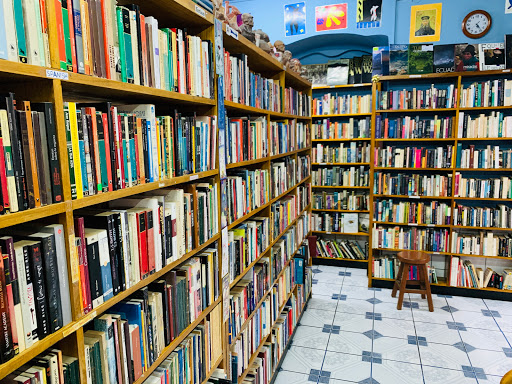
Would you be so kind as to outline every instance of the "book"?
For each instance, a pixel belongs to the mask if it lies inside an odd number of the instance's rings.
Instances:
[[[480,69],[479,44],[455,44],[455,62],[456,72],[469,71],[479,71]]]
[[[442,45],[434,45],[434,59],[433,63],[434,73],[438,73],[455,72],[455,44],[444,44]]]
[[[505,68],[505,43],[501,42],[502,43],[483,43],[479,44],[479,57],[481,61],[481,70],[497,70]]]
[[[381,46],[377,47],[373,47],[372,54],[372,77],[377,75],[382,76],[389,75],[390,53],[389,46]]]
[[[311,82],[313,87],[321,87],[327,85],[327,77],[328,63],[320,64],[303,65],[303,69],[305,72],[305,77]]]
[[[424,74],[433,72],[433,63],[434,57],[432,44],[409,44],[409,74]]]
[[[389,47],[389,75],[403,75],[408,73],[408,44],[391,44]]]
[[[349,59],[340,59],[336,60],[328,60],[327,77],[327,86],[338,85],[344,85],[348,83],[349,69]]]
[[[362,55],[361,68],[361,77],[359,83],[370,83],[372,78],[372,55]],[[357,69],[356,63],[354,63],[356,72],[355,81],[358,83],[356,80],[358,80]]]
[[[505,67],[508,69],[512,68],[512,35],[507,34],[506,36],[505,34]]]

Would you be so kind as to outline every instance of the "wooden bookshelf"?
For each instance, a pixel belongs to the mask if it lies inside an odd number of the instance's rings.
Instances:
[[[54,347],[62,349],[66,354],[78,358],[80,373],[80,384],[87,384],[84,342],[84,327],[100,315],[107,312],[116,304],[128,298],[134,293],[163,277],[169,272],[209,247],[217,246],[219,254],[219,271],[222,271],[222,238],[220,231],[202,244],[131,287],[121,292],[86,314],[82,310],[77,256],[74,247],[75,236],[73,219],[79,209],[87,207],[105,207],[105,203],[155,190],[211,180],[220,188],[218,149],[215,169],[137,185],[127,188],[72,200],[68,163],[66,131],[64,116],[64,103],[69,101],[86,102],[112,101],[114,105],[131,104],[155,104],[158,116],[159,109],[168,112],[170,108],[186,113],[197,111],[199,115],[217,115],[219,102],[215,83],[215,98],[207,98],[64,71],[60,70],[55,12],[49,12],[51,68],[0,60],[0,80],[6,91],[14,92],[17,98],[33,102],[50,101],[54,105],[63,193],[63,202],[0,216],[0,228],[8,228],[15,225],[32,222],[57,223],[63,224],[65,233],[72,312],[72,322],[37,342],[4,364],[0,364],[0,379],[6,376],[49,348]],[[138,4],[143,15],[157,17],[160,26],[186,28],[192,34],[214,43],[214,16],[190,0],[118,0],[119,5]],[[260,49],[240,35],[236,39],[227,34],[224,24],[223,45],[230,52],[247,54],[251,70],[281,81],[281,87],[292,87],[311,96],[311,83],[295,73],[285,69],[277,60]],[[192,323],[164,349],[160,355],[134,384],[141,384],[197,326],[204,323],[214,308],[224,305],[221,295]],[[289,119],[311,124],[312,117],[270,111],[226,101],[224,103],[228,114],[259,116],[265,116],[268,121]],[[311,153],[311,143],[305,148],[297,148],[287,153],[226,165],[227,170],[260,165],[267,170],[273,161],[287,157],[296,158],[301,155]],[[230,229],[258,214],[269,216],[270,205],[289,194],[296,194],[297,187],[310,182],[309,175],[283,193],[229,225]],[[203,383],[207,381],[217,367],[229,371],[229,346],[227,342],[226,323],[222,323],[222,355],[212,365]],[[272,240],[264,254],[268,255],[273,245],[297,222],[297,218]],[[231,288],[248,272],[249,267],[231,284]],[[299,214],[310,212],[312,207],[309,203]],[[220,291],[222,295],[222,276],[218,276],[220,283]],[[54,7],[54,2],[47,2],[48,7]],[[292,260],[297,251],[289,258]],[[219,229],[221,227],[219,211]]]

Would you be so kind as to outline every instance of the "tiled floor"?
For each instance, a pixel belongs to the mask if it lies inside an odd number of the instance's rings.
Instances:
[[[397,299],[391,298],[391,289],[367,289],[366,270],[314,265],[313,295],[303,316],[276,380],[276,384],[308,384],[315,383],[344,384],[353,383],[376,384],[499,384],[501,376],[512,369],[512,302],[434,295],[435,312],[429,313],[426,301],[418,295],[407,295],[401,312],[396,309]]]

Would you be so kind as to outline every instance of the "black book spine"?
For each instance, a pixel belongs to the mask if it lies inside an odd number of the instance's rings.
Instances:
[[[13,164],[16,186],[19,210],[25,210],[29,208],[28,203],[28,192],[26,184],[25,171],[23,153],[23,148],[21,139],[21,135],[19,130],[18,117],[15,111],[14,100],[14,94],[12,93],[5,97],[6,107],[8,118],[11,141]]]
[[[35,151],[38,167],[37,171],[37,175],[39,183],[41,205],[47,205],[49,200],[48,192],[50,187],[49,182],[49,168],[48,170],[48,175],[45,168],[45,162],[44,158],[45,156],[46,148],[43,148],[42,141],[40,118],[39,112],[31,111],[32,117],[34,140],[34,145]]]
[[[27,119],[25,111],[16,111],[18,119],[19,126],[18,128],[20,133],[19,138],[20,138],[23,155],[25,175],[25,181],[26,189],[28,196],[28,208],[35,208],[35,203],[34,186],[32,178],[32,174],[30,158],[30,153],[28,133],[27,126]]]
[[[58,273],[55,239],[54,234],[41,239],[41,247],[43,255],[44,272],[45,276],[46,290],[46,295],[49,309],[48,314],[50,325],[50,332],[52,333],[62,328],[63,324],[63,318],[61,305],[61,298],[59,284],[59,279],[60,277]]]
[[[117,236],[115,228],[113,216],[108,216],[107,218],[106,227],[104,224],[103,228],[107,229],[109,247],[110,261],[111,270],[112,274],[112,278],[113,294],[116,295],[120,292],[120,284],[118,271],[119,269],[119,265],[117,255]],[[96,216],[93,220],[97,218]]]
[[[43,263],[41,249],[41,243],[37,243],[29,247],[29,260],[33,285],[37,320],[37,332],[40,341],[50,333],[50,329],[48,315],[48,307],[47,302],[45,282],[43,268]]]
[[[52,198],[53,203],[57,203],[63,201],[63,193],[62,189],[60,165],[59,163],[58,142],[56,130],[55,117],[53,104],[49,102],[45,102],[43,103],[36,103],[32,104],[32,109],[44,113],[46,129],[48,152],[50,164],[50,171],[52,183],[51,182]]]
[[[97,242],[90,244],[86,244],[87,259],[88,263],[89,277],[91,296],[91,301],[93,302],[99,298],[102,297],[103,293],[102,278],[100,260],[97,245],[96,248]]]

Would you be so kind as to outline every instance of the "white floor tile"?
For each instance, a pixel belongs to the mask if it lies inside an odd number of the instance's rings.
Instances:
[[[425,337],[428,344],[429,343],[436,343],[452,345],[461,341],[458,330],[449,329],[446,324],[424,323],[418,322],[415,323],[416,333],[418,337]]]
[[[495,300],[491,300],[485,299],[485,304],[487,305],[488,309],[498,311],[501,315],[505,315],[512,316],[512,302]]]
[[[423,378],[421,366],[416,364],[412,364],[389,360],[383,360],[381,364],[372,363],[372,378],[380,384],[423,384]]]
[[[434,312],[430,312],[427,307],[422,307],[420,308],[415,308],[412,310],[413,314],[414,322],[424,322],[431,323],[446,324],[447,321],[452,322],[454,321],[451,312],[439,308],[435,308]]]
[[[496,317],[494,318],[502,332],[512,334],[512,316],[506,315],[501,315],[501,317]]]
[[[457,311],[452,314],[454,321],[462,323],[465,327],[485,329],[497,331],[499,330],[498,324],[496,322],[493,317],[485,316],[481,313],[473,312],[461,311]]]
[[[316,308],[310,308],[304,313],[300,321],[301,326],[302,325],[323,328],[325,324],[332,325],[333,320],[334,318],[335,312],[333,311],[324,310]]]
[[[507,357],[502,351],[492,351],[476,349],[468,353],[470,361],[474,367],[478,367],[484,370],[485,374],[490,375],[502,376],[509,371],[512,370],[512,358]]]
[[[313,284],[312,287],[312,293],[315,295],[327,296],[331,297],[334,294],[340,294],[341,288],[342,290],[342,285],[340,284],[321,282],[316,283],[318,284]]]
[[[323,350],[326,348],[329,337],[329,333],[322,332],[322,328],[311,327],[305,326],[301,326],[297,328],[297,329],[292,342],[292,345]]]
[[[374,320],[374,330],[386,337],[391,337],[407,339],[409,335],[415,336],[415,329],[414,324],[412,320],[403,320],[387,318],[382,317],[382,320]]]
[[[393,298],[391,295],[392,291],[392,289],[388,289],[382,288],[380,291],[378,290],[375,291],[375,297],[383,302],[388,302],[396,304],[398,300],[398,294],[397,292],[397,297]],[[405,292],[404,296],[404,300],[409,299],[409,294]]]
[[[338,305],[338,301],[339,300],[330,298],[331,297],[317,295],[313,295],[309,301],[308,304],[308,309],[312,308],[327,310],[332,311],[336,311],[337,305]]]
[[[367,319],[365,315],[348,313],[340,311],[337,311],[334,317],[333,325],[340,326],[342,331],[358,332],[360,333],[373,330],[373,319]]]
[[[327,347],[327,351],[332,352],[346,353],[351,354],[358,355],[362,356],[363,351],[371,352],[372,344],[372,340],[368,337],[361,333],[357,333],[344,331],[341,331],[337,334],[335,333],[331,333]]]
[[[336,284],[340,285],[344,283],[345,276],[340,276],[338,271],[329,271],[327,272],[317,273],[314,275],[314,279],[318,280],[318,283],[329,284]]]
[[[338,305],[337,312],[345,313],[360,314],[364,315],[368,312],[373,312],[373,304],[365,300],[348,299],[346,300],[340,300]]]
[[[344,284],[341,290],[340,294],[342,295],[346,295],[347,299],[354,299],[365,300],[369,299],[374,298],[374,291],[365,287],[360,287],[352,286]]]
[[[410,297],[409,301],[412,303],[417,303],[415,304],[411,304],[415,307],[423,308],[427,308],[428,310],[428,303],[427,299],[422,299],[420,295],[421,294],[414,294],[410,293],[409,295]],[[447,305],[446,299],[437,297],[434,295],[433,297],[432,295],[432,299],[434,310],[434,311],[439,310]]]
[[[346,268],[346,272],[348,272],[353,276],[368,276],[368,272],[367,269],[351,268]]]
[[[282,369],[298,373],[309,374],[311,369],[319,370],[321,369],[325,353],[325,350],[301,347],[292,345],[288,350],[282,365]]]
[[[490,375],[486,374],[486,378],[484,379],[478,379],[478,383],[481,384],[501,384],[501,382],[502,376],[498,376]]]
[[[368,280],[367,276],[357,275],[354,275],[350,276],[345,276],[343,283],[344,286],[368,287]]]
[[[418,348],[416,344],[409,344],[407,339],[387,337],[380,337],[373,340],[373,352],[381,354],[382,359],[388,360],[399,361],[409,363],[420,364],[420,360]]]
[[[403,306],[401,310],[398,310],[396,303],[384,302],[376,302],[374,309],[375,312],[381,314],[383,318],[387,318],[407,320],[412,320],[412,313],[411,309]]]
[[[452,345],[428,343],[426,347],[421,345],[419,347],[421,362],[424,365],[442,368],[461,370],[463,366],[470,366],[470,364],[467,353],[459,349]]]
[[[346,380],[356,383],[371,378],[371,363],[363,361],[361,356],[355,355],[332,352],[327,351],[326,353],[322,370],[325,371],[331,372],[331,378],[335,379]]]
[[[309,375],[307,374],[292,372],[284,370],[280,371],[277,376],[274,384],[314,384],[313,382],[309,381],[308,380]]]
[[[452,312],[456,312],[456,310],[462,311],[477,312],[481,313],[482,310],[488,309],[482,299],[465,297],[454,296],[446,299],[448,305],[452,308]]]
[[[448,383],[453,384],[477,384],[477,380],[474,378],[470,378],[466,377],[462,371],[431,367],[429,366],[423,366],[423,375],[424,373],[425,384],[444,384]]]
[[[511,348],[505,337],[501,331],[495,331],[473,328],[466,331],[460,331],[461,336],[463,341],[468,344],[475,348],[481,349],[498,351],[502,351],[502,348]]]

